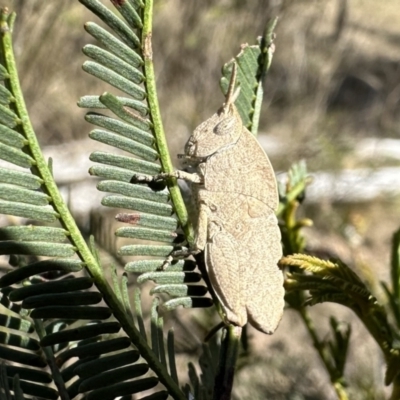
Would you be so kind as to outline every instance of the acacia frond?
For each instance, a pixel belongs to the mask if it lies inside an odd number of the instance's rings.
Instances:
[[[365,298],[366,299],[370,299],[371,295],[370,291],[362,284],[361,285],[357,285],[350,281],[350,282],[343,278],[332,275],[326,275],[322,278],[325,280],[331,281],[333,285],[334,286],[339,288],[344,292],[351,292]]]
[[[314,291],[310,297],[311,298],[306,299],[305,303],[303,304],[306,305],[313,306],[313,305],[325,302],[332,302],[340,304],[348,307],[351,308],[354,306],[354,302],[352,302],[349,298],[349,297],[342,293],[336,292],[329,293],[329,292],[322,293],[319,291],[315,292]]]
[[[280,261],[280,265],[292,266],[296,266],[309,272],[320,274],[328,273],[328,269],[334,269],[338,268],[338,265],[326,260],[322,260],[316,257],[304,254],[296,254],[283,257]]]
[[[273,32],[277,23],[277,18],[270,20],[267,24],[266,31],[264,36],[259,38],[257,45],[242,45],[240,53],[222,67],[222,73],[223,76],[220,81],[220,86],[225,96],[228,90],[234,63],[237,65],[237,83],[240,88],[240,92],[235,104],[242,119],[244,125],[256,136],[258,132],[258,127],[263,96],[263,81],[268,71],[271,64],[274,51],[273,37]]]
[[[343,263],[334,263],[328,260],[322,260],[313,256],[302,254],[295,254],[283,258],[280,262],[282,265],[298,267],[317,276],[321,277],[325,280],[331,281],[333,285],[339,288],[344,292],[348,292],[350,291],[361,296],[368,298],[372,295],[370,292],[362,282],[360,278],[346,265]],[[301,279],[300,275],[296,275],[297,279]]]
[[[188,369],[188,373],[190,382],[195,399],[206,400],[213,398],[213,391],[217,374],[217,367],[220,350],[220,346],[214,336],[214,338],[208,343],[203,343],[202,353],[199,359],[199,363],[201,374],[199,376],[193,364],[189,362]]]
[[[387,360],[391,360],[391,349],[393,349],[395,337],[393,330],[388,322],[386,312],[356,274],[347,266],[341,262],[334,263],[303,254],[297,254],[286,257],[281,260],[281,264],[287,266],[298,267],[306,271],[311,273],[311,275],[291,272],[285,285],[291,290],[309,290],[310,297],[305,301],[304,305],[313,305],[324,302],[334,302],[350,308],[357,314],[380,346]],[[390,379],[393,379],[392,374]]]
[[[297,273],[293,272],[291,273],[287,273],[287,277],[284,283],[285,288],[287,291],[300,290],[309,290],[318,289],[323,290],[332,288],[332,285],[328,282],[324,282],[323,278],[317,275],[308,275],[301,273]]]
[[[111,290],[104,278],[94,246],[89,250],[64,202],[52,178],[51,161],[47,163],[42,154],[28,116],[19,84],[11,42],[11,34],[14,17],[3,10],[0,73],[0,79],[4,81],[0,94],[0,158],[26,170],[20,171],[2,168],[0,172],[0,212],[29,219],[31,226],[10,226],[0,229],[0,254],[10,255],[10,272],[0,278],[1,293],[0,320],[7,321],[4,335],[0,335],[0,358],[17,365],[6,369],[10,377],[20,375],[20,386],[26,395],[49,399],[59,397],[72,399],[85,393],[86,398],[107,398],[126,395],[152,388],[161,381],[169,389],[159,391],[159,398],[166,398],[172,392],[176,398],[184,398],[177,382],[169,375],[163,354],[163,338],[157,333],[157,352],[148,345],[145,336],[140,336],[133,323],[132,317],[123,308],[129,309],[126,290]],[[119,34],[125,44],[114,47],[126,51],[126,43],[135,43],[133,31],[97,0],[88,0],[87,4],[101,14]],[[120,106],[121,101],[105,96],[103,101],[121,115],[134,120],[137,127],[125,132],[137,134],[145,142],[149,137],[139,132],[148,126],[143,120],[126,113]],[[118,145],[149,160],[156,151],[118,139]],[[130,163],[125,159],[97,153],[93,157],[115,165]],[[102,132],[95,132],[96,139],[115,142],[115,138]],[[124,3],[120,14],[133,16],[131,4]],[[153,172],[155,167],[147,160],[140,167]],[[142,89],[133,85],[127,86],[132,93],[142,93]],[[150,367],[158,376],[144,377]],[[110,72],[90,65],[100,74]],[[162,325],[155,308],[158,331]],[[85,266],[92,277],[82,276]],[[140,351],[130,349],[133,341]],[[140,354],[146,362],[137,363]],[[51,373],[40,371],[50,368]],[[59,226],[46,226],[48,222]],[[107,55],[100,52],[99,58]],[[126,101],[130,105],[138,103]]]
[[[331,301],[347,305],[351,307],[358,303],[365,305],[374,303],[374,298],[367,288],[353,271],[343,263],[335,263],[315,257],[303,254],[296,254],[285,257],[280,261],[281,265],[298,267],[312,274],[290,273],[284,286],[291,290],[309,290],[313,298],[306,303],[309,305],[326,301]]]
[[[136,174],[154,175],[160,172],[171,172],[172,166],[166,144],[158,108],[151,55],[145,53],[151,46],[151,17],[152,1],[146,1],[143,9],[137,2],[133,7],[127,2],[113,2],[128,24],[112,13],[97,0],[80,0],[83,4],[101,18],[109,30],[91,22],[85,25],[87,32],[97,39],[101,46],[91,45],[84,46],[84,53],[93,60],[84,63],[84,70],[125,93],[122,98],[107,92],[100,96],[84,96],[78,103],[80,107],[110,110],[112,117],[97,111],[86,114],[86,120],[99,127],[90,133],[91,138],[111,146],[109,152],[94,152],[89,158],[96,163],[89,172],[102,179],[97,186],[98,190],[109,193],[101,200],[104,206],[123,209],[115,218],[126,225],[116,230],[116,237],[132,239],[132,243],[122,246],[118,252],[120,256],[135,258],[125,264],[125,272],[140,274],[139,283],[151,280],[157,283],[154,293],[165,293],[172,297],[166,308],[173,309],[180,305],[208,307],[212,304],[204,284],[187,284],[186,274],[196,276],[192,282],[201,282],[199,271],[191,272],[191,262],[175,259],[167,271],[163,271],[163,265],[166,257],[179,247],[178,225],[188,234],[189,227],[185,227],[187,216],[176,182],[156,188],[130,182]],[[139,256],[144,256],[149,259],[134,260]]]

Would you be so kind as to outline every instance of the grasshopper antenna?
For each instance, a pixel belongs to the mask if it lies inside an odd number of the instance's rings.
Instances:
[[[225,102],[223,107],[225,109],[234,104],[234,103],[238,97],[240,92],[240,87],[236,88],[236,91],[235,88],[237,76],[237,66],[236,62],[233,62],[233,65],[231,77]]]

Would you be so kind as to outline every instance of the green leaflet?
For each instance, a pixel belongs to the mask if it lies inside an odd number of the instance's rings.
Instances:
[[[134,83],[110,69],[92,61],[88,61],[83,64],[83,70],[121,90],[132,96],[134,99],[141,100],[145,99],[145,92],[143,88]]]
[[[0,142],[11,146],[17,148],[21,148],[25,145],[27,144],[27,140],[19,133],[11,129],[4,125],[0,125]],[[0,89],[1,88],[5,86],[0,85]]]
[[[101,114],[93,113],[88,113],[85,117],[86,120],[91,123],[98,126],[103,127],[122,136],[129,138],[138,142],[152,147],[154,142],[154,138],[152,134],[148,132],[142,130],[117,119],[111,118]],[[139,112],[140,112],[139,106],[134,108]],[[106,107],[102,102],[104,107]]]
[[[61,293],[55,293],[34,295],[27,298],[22,302],[22,307],[28,309],[36,308],[46,306],[50,304],[60,306],[60,305],[71,306],[88,305],[97,304],[103,299],[100,293],[96,292],[78,291],[73,292]]]
[[[136,84],[142,83],[144,79],[143,73],[126,62],[124,60],[105,50],[93,45],[86,45],[83,49],[84,54],[92,59],[98,63],[112,70],[116,73],[129,80]]]
[[[41,178],[30,174],[26,172],[16,171],[4,168],[0,168],[0,182],[5,183],[17,185],[21,187],[36,190],[34,189],[39,189],[43,181]]]
[[[39,221],[48,222],[55,222],[58,216],[52,207],[46,206],[42,206],[30,205],[23,203],[17,203],[13,201],[6,201],[0,200],[0,213],[2,214],[18,216],[28,218]]]
[[[147,186],[133,185],[129,183],[115,181],[111,181],[103,180],[97,185],[97,189],[101,191],[115,193],[131,197],[141,198],[145,200],[155,201],[164,203],[168,202],[170,198],[168,190],[158,191],[154,191]],[[176,226],[174,224],[173,230]]]
[[[79,107],[84,108],[104,109],[107,108],[100,100],[100,96],[91,96],[89,95],[81,97],[77,104]],[[122,103],[122,105],[137,110],[141,115],[146,116],[148,112],[147,108],[142,102],[132,99],[124,97],[117,96],[118,101]]]
[[[126,151],[142,158],[146,160],[152,161],[157,160],[158,156],[157,152],[154,150],[137,142],[109,132],[98,129],[94,129],[90,134],[89,137],[94,140],[101,142],[122,150]]]
[[[60,228],[44,227],[29,225],[31,226],[11,226],[4,228],[0,228],[0,240],[7,240],[30,241],[41,241],[58,242],[62,242],[66,240],[68,232]]]
[[[138,260],[136,261],[130,262],[125,265],[125,270],[131,272],[139,273],[150,272],[156,271],[161,269],[163,265],[163,260]],[[169,271],[183,271],[181,270],[189,271],[193,271],[196,267],[196,262],[189,260],[176,260],[170,264],[172,265],[167,266]]]
[[[22,266],[4,275],[0,279],[0,287],[5,287],[22,281],[34,275],[52,271],[57,271],[76,272],[80,271],[83,267],[81,260],[61,259],[50,259],[37,262],[24,266]]]
[[[92,161],[125,169],[132,171],[132,177],[135,172],[140,173],[151,175],[152,174],[156,174],[160,172],[160,166],[157,164],[148,161],[144,161],[129,157],[106,153],[100,151],[96,151],[90,155],[90,160]]]
[[[96,15],[107,25],[131,48],[140,48],[141,44],[139,39],[132,29],[127,25],[105,6],[101,2],[97,0],[79,0],[84,5]]]
[[[148,365],[144,363],[138,363],[140,364],[131,365],[107,372],[104,372],[92,377],[87,379],[82,383],[81,390],[87,391],[107,386],[123,380],[127,380],[139,377],[147,373],[149,369]]]
[[[238,65],[237,80],[240,87],[240,93],[235,103],[242,119],[244,125],[255,135],[257,135],[263,95],[263,81],[271,64],[274,49],[273,44],[273,33],[278,19],[273,19],[267,24],[265,36],[260,38],[257,45],[243,45],[239,54],[233,59],[224,65],[222,69],[222,77],[220,83],[222,91],[226,95],[228,88],[234,62]]]
[[[134,67],[138,67],[143,65],[143,60],[139,54],[135,52],[132,48],[127,45],[119,40],[113,35],[93,22],[89,22],[84,25],[87,32],[100,42],[101,44],[111,52],[125,61]]]
[[[42,192],[30,190],[24,188],[20,186],[5,184],[0,183],[0,199],[15,202],[30,204],[36,206],[45,206],[49,204],[49,196]]]
[[[159,115],[151,60],[146,52],[148,34],[151,32],[151,20],[152,4],[149,0],[145,5],[138,1],[113,2],[126,23],[110,12],[97,1],[84,0],[83,3],[105,22],[113,32],[108,31],[93,23],[86,24],[85,29],[100,42],[100,47],[92,45],[85,46],[84,51],[92,60],[85,63],[82,68],[125,93],[118,97],[111,93],[81,98],[79,106],[107,109],[112,116],[89,112],[86,117],[88,121],[101,128],[91,131],[90,137],[111,147],[109,152],[94,152],[90,158],[97,164],[90,168],[90,173],[101,178],[97,189],[109,193],[101,200],[104,206],[124,209],[115,218],[126,225],[115,231],[116,236],[148,242],[161,242],[173,244],[178,237],[176,232],[178,221],[182,222],[186,218],[183,204],[177,184],[169,181],[167,189],[161,187],[155,190],[145,185],[130,183],[135,174],[153,175],[166,170],[166,166],[172,169]],[[121,395],[135,392],[157,384],[158,380],[139,379],[135,385],[121,380],[109,388],[100,389],[93,376],[93,382],[89,381],[80,388],[96,388],[89,396],[100,398],[107,396],[111,387],[114,396],[117,392]],[[141,335],[146,339],[146,334],[141,314],[140,301],[135,301],[135,311],[131,310],[127,287],[127,278],[124,274],[120,287],[117,271],[113,271],[113,284],[116,295],[124,305],[125,312],[132,321],[136,319]],[[153,304],[151,335],[152,351],[162,365],[166,365],[166,353],[164,348],[162,328],[162,318],[158,317],[158,303]],[[156,257],[163,260],[175,247],[144,244],[127,244],[118,251],[120,255],[144,254],[152,259]],[[163,398],[168,397],[168,392],[160,391],[150,397]],[[134,368],[127,366],[125,379],[129,379]],[[174,397],[183,399],[183,393],[175,388],[175,392]],[[115,373],[111,371],[106,374],[112,380]],[[171,379],[169,375],[160,380],[165,384],[165,380]],[[127,32],[129,28],[135,28],[135,33]],[[142,81],[147,91],[143,91]],[[172,385],[166,386],[170,392]],[[176,378],[172,382],[177,383]]]
[[[89,378],[103,372],[127,365],[138,360],[140,356],[139,352],[135,350],[130,350],[125,352],[114,355],[110,355],[102,358],[98,360],[90,361],[85,361],[81,366],[75,367],[78,375],[82,378]]]

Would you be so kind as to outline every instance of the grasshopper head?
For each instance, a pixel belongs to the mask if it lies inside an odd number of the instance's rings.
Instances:
[[[236,143],[238,140],[242,131],[243,125],[235,106],[233,104],[223,105],[218,112],[198,126],[190,137],[185,146],[185,155],[196,158],[203,158],[212,155],[220,150]]]
[[[240,137],[243,127],[241,118],[234,104],[239,94],[239,88],[235,90],[236,77],[237,71],[236,63],[234,62],[232,74],[225,102],[218,112],[198,126],[190,137],[185,147],[185,152],[186,156],[196,158],[202,158],[207,157],[223,149],[236,143]]]

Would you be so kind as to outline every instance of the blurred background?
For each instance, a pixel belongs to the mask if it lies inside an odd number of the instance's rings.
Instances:
[[[219,87],[221,66],[238,53],[242,43],[254,44],[269,17],[279,16],[273,63],[265,84],[265,98],[260,124],[260,140],[270,157],[279,179],[292,163],[304,159],[314,179],[301,212],[315,223],[307,232],[308,248],[343,258],[368,282],[381,302],[385,301],[378,281],[388,279],[391,235],[400,225],[400,5],[398,0],[202,0],[155,0],[153,48],[161,110],[172,154],[179,153],[192,130],[219,107],[223,99]],[[1,5],[7,5],[18,14],[14,37],[21,82],[34,126],[47,155],[54,157],[56,178],[73,200],[78,199],[70,205],[85,227],[88,223],[88,210],[98,205],[98,197],[87,174],[88,154],[99,146],[86,140],[91,127],[84,120],[85,111],[75,105],[81,95],[102,93],[110,88],[83,72],[81,66],[85,59],[80,48],[94,40],[83,30],[83,23],[97,19],[76,0],[2,0]],[[237,399],[334,399],[335,395],[310,340],[296,315],[289,310],[275,335],[268,337],[249,331],[256,358],[238,373],[235,395]],[[379,349],[349,310],[328,304],[311,309],[322,339],[328,334],[328,321],[331,314],[352,324],[353,330],[347,374],[351,399],[384,399],[388,392],[383,385],[384,367]],[[194,338],[192,344],[182,345],[182,372],[190,352],[195,352],[197,343]]]

